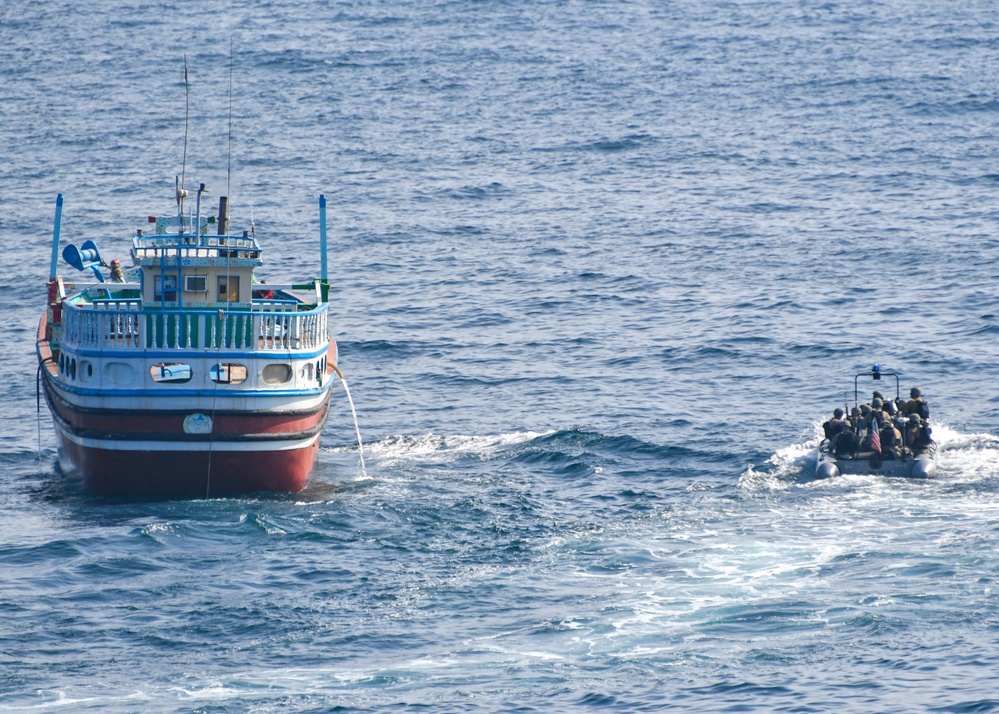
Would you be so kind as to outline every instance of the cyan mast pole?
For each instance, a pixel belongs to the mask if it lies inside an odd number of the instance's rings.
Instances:
[[[57,271],[61,225],[61,219],[63,204],[63,196],[61,193],[57,195],[55,216],[51,259],[50,268],[50,280],[54,280],[57,275]]]
[[[319,203],[320,209],[320,232],[321,254],[321,280],[324,285],[328,280],[327,251],[327,230],[326,207],[326,199],[325,195],[321,194]]]

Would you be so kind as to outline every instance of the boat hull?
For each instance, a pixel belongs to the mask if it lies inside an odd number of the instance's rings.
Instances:
[[[79,474],[85,489],[97,495],[120,497],[187,498],[233,496],[256,492],[275,492],[296,493],[305,488],[314,465],[319,443],[318,435],[307,445],[292,449],[243,451],[221,450],[157,450],[153,445],[133,450],[110,449],[78,443],[57,428],[60,450],[60,464],[64,470]]]
[[[179,409],[175,398],[144,397],[145,409],[116,408],[114,391],[87,398],[69,391],[60,383],[42,325],[39,330],[39,353],[42,390],[53,418],[61,468],[80,477],[84,488],[100,496],[168,498],[217,497],[262,492],[298,493],[306,486],[315,463],[322,429],[327,419],[331,392],[329,380],[319,392],[310,396],[289,396],[277,399],[265,394],[243,396],[243,408],[232,408],[233,401],[188,399],[189,408]],[[228,409],[215,409],[217,403],[230,405]]]
[[[816,477],[821,478],[829,478],[841,475],[871,475],[907,478],[931,478],[936,475],[937,463],[935,453],[922,454],[905,460],[887,460],[871,459],[869,455],[863,455],[854,459],[837,459],[833,454],[819,450],[816,461]]]

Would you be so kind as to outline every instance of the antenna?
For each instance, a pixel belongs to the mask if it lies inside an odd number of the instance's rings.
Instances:
[[[227,168],[227,176],[226,193],[227,197],[231,197],[230,179],[231,181],[232,131],[232,106],[233,66],[233,40],[230,36],[229,71],[229,105],[228,128],[228,145]]]
[[[190,89],[188,69],[187,58],[185,53],[184,58],[185,105],[185,127],[181,183],[180,188],[181,190],[178,196],[178,202],[186,197],[185,183],[186,177],[186,161],[188,145],[190,105],[189,96],[190,98]]]
[[[185,125],[182,169],[182,173],[176,183],[176,198],[178,209],[179,227],[179,231],[182,235],[184,231],[183,215],[184,211],[183,202],[187,196],[187,192],[185,188],[186,172],[186,161],[188,144],[190,104],[189,100],[190,92],[187,58],[185,53],[184,58],[185,105]]]

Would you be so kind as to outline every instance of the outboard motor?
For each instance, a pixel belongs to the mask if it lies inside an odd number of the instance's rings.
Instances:
[[[79,249],[74,244],[67,245],[62,254],[64,260],[75,268],[81,271],[88,269],[93,271],[99,282],[104,282],[105,278],[100,269],[103,264],[103,262],[96,244],[93,240],[87,239]]]

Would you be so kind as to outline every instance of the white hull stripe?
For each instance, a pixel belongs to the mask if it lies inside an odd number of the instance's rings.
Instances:
[[[177,441],[97,439],[73,435],[65,430],[57,423],[58,434],[64,439],[81,447],[111,451],[148,452],[268,452],[297,450],[310,447],[320,438],[321,432],[303,439],[266,441]]]

